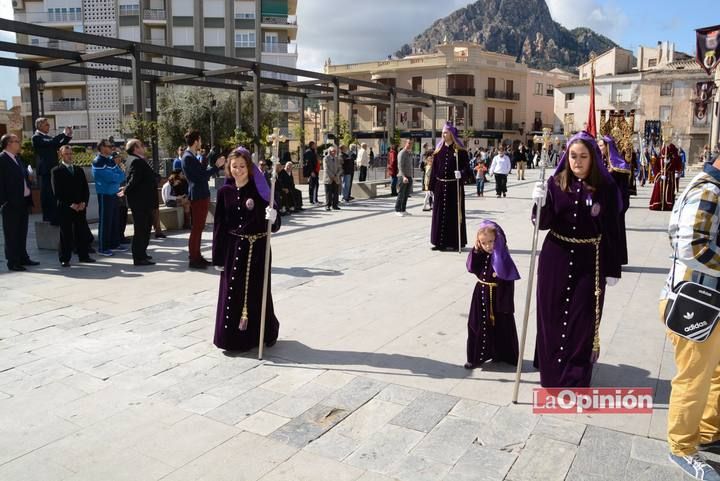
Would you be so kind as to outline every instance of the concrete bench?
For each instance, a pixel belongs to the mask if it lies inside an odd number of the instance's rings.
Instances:
[[[164,205],[160,205],[159,210],[160,221],[161,227],[165,230],[181,230],[184,222],[184,212],[182,207],[168,207]],[[132,212],[129,208],[127,222],[129,224],[133,223]]]
[[[377,180],[365,181],[359,182],[355,182],[352,187],[352,195],[357,199],[370,199],[378,196],[377,191],[378,186],[390,186],[391,182],[391,179],[381,179]]]

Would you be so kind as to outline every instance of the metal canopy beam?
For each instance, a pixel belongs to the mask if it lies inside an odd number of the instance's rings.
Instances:
[[[122,49],[109,49],[98,52],[82,54],[77,55],[77,59],[59,59],[42,62],[38,65],[38,69],[45,70],[60,66],[78,63],[82,63],[104,59],[127,54],[128,52]]]

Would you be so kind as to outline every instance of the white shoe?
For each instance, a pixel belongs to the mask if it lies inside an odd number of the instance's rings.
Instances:
[[[395,215],[399,217],[404,217],[404,213],[402,212],[395,212]]]

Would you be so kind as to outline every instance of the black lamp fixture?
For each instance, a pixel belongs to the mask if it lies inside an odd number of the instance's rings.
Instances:
[[[36,85],[37,83],[37,89],[39,93],[40,101],[40,117],[44,116],[44,93],[46,82],[41,76],[37,80]]]

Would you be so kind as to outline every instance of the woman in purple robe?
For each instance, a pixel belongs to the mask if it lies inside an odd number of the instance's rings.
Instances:
[[[228,178],[225,185],[218,190],[215,215],[212,254],[213,265],[221,271],[214,343],[220,349],[243,351],[257,347],[259,343],[260,322],[266,245],[267,221],[273,221],[273,232],[280,228],[280,220],[276,210],[269,207],[270,193],[262,172],[252,163],[250,152],[243,148],[238,148],[229,155],[226,167]],[[265,334],[264,341],[266,346],[274,346],[279,332],[279,322],[275,316],[270,288],[272,282],[268,279]]]
[[[469,170],[469,159],[468,154],[458,136],[457,129],[449,122],[444,125],[442,133],[442,140],[438,143],[433,155],[432,166],[429,183],[429,188],[433,193],[431,236],[432,250],[457,250],[467,244],[464,190],[465,180],[473,174]],[[461,213],[460,222],[460,240],[458,240],[458,205]],[[458,203],[458,184],[460,195]]]
[[[617,247],[619,240],[617,219],[621,210],[621,198],[610,174],[602,164],[602,156],[593,137],[585,132],[580,132],[571,138],[566,151],[553,175],[549,177],[546,186],[538,184],[534,198],[540,201],[541,208],[539,229],[551,231],[546,236],[539,258],[537,296],[537,339],[534,365],[540,370],[541,386],[546,387],[586,387],[590,385],[593,366],[598,359],[600,350],[599,330],[606,283],[614,286],[620,278],[621,270]]]
[[[622,201],[621,211],[618,218],[619,228],[619,242],[617,246],[619,253],[621,265],[628,265],[628,253],[625,218],[627,212],[629,208],[632,173],[630,166],[618,151],[615,141],[611,136],[606,135],[600,138],[598,143],[602,153],[605,164],[619,190]]]
[[[476,275],[477,281],[473,294],[468,321],[467,360],[464,366],[467,370],[476,368],[490,359],[516,365],[518,358],[518,339],[514,316],[514,281],[521,278],[508,251],[505,234],[499,225],[494,222],[487,220],[481,223],[476,237],[474,249],[469,253],[466,264],[468,272]]]

